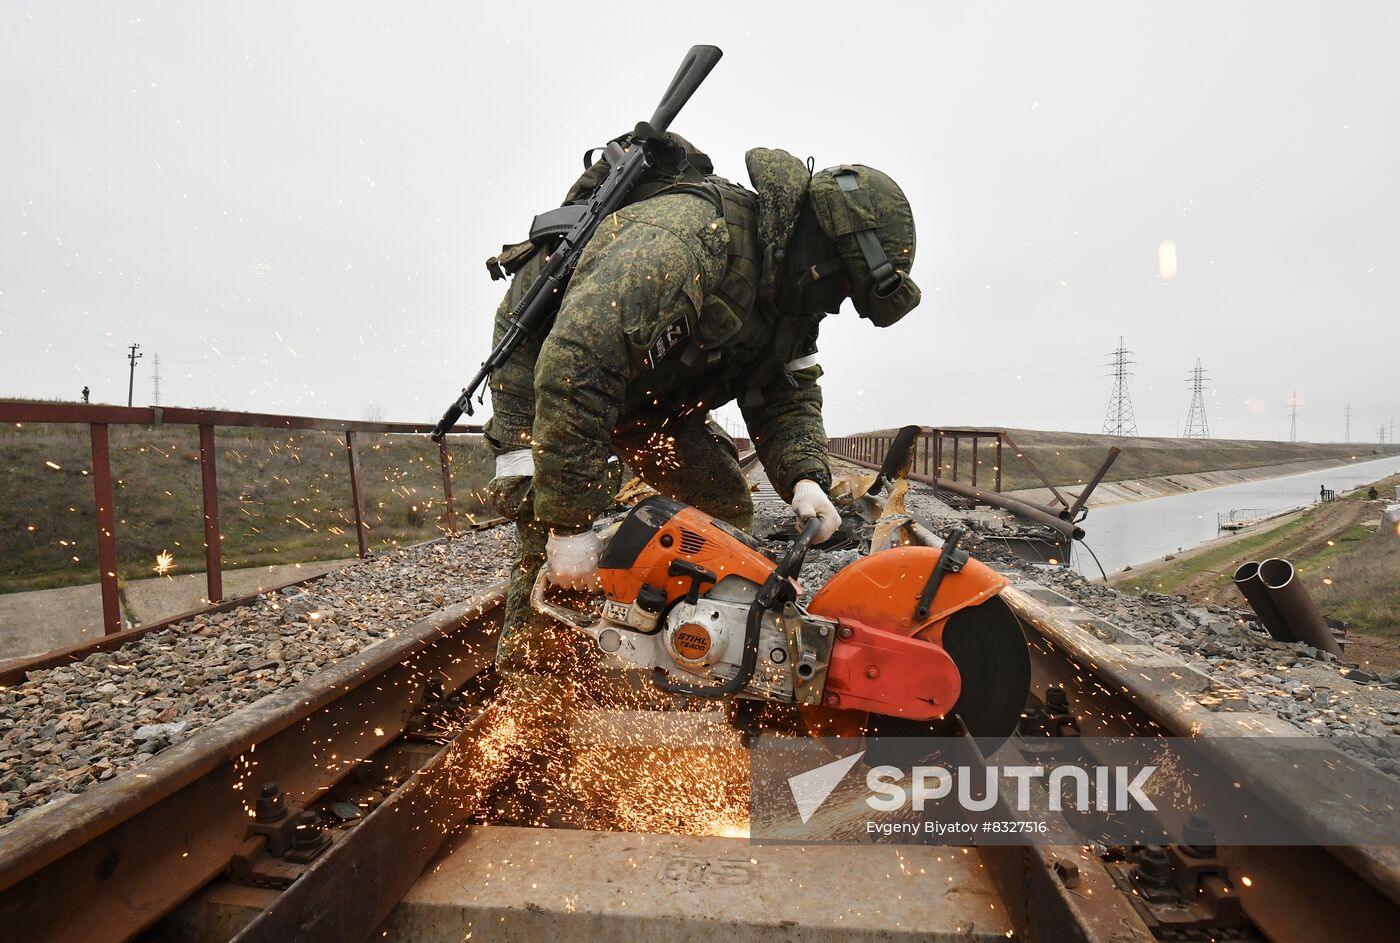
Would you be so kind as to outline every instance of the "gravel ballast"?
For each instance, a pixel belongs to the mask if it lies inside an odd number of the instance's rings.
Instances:
[[[297,683],[338,660],[357,653],[506,576],[513,555],[514,527],[500,527],[378,554],[366,561],[328,574],[304,586],[260,595],[255,603],[225,612],[197,616],[140,638],[115,651],[94,653],[78,663],[31,673],[26,682],[0,691],[0,827],[40,806],[63,801],[148,760],[154,754],[268,694]]]

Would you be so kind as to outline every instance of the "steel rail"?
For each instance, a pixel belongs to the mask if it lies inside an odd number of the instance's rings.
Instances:
[[[379,805],[312,864],[308,870],[236,934],[229,943],[285,943],[291,939],[358,943],[369,938],[408,892],[457,826],[488,796],[496,777],[471,773],[500,766],[499,758],[487,757],[480,734],[492,726],[500,708],[492,706],[481,713]]]
[[[1282,753],[1243,768],[1228,750],[1231,738],[1303,738],[1311,736],[1268,712],[1246,710],[1228,688],[1178,658],[1162,653],[1129,631],[1097,617],[1058,594],[1027,582],[1004,589],[1002,596],[1030,632],[1034,683],[1038,691],[1058,685],[1084,699],[1115,699],[1119,707],[1077,716],[1085,735],[1133,735],[1118,722],[1133,712],[1146,719],[1161,735],[1190,738],[1273,809],[1293,821],[1333,827],[1340,821],[1350,821],[1352,833],[1365,834],[1368,814],[1349,799],[1334,794],[1327,777],[1339,750],[1319,736],[1306,765]],[[1301,847],[1222,849],[1221,857],[1236,862],[1264,891],[1242,888],[1240,897],[1249,915],[1271,938],[1296,939],[1294,927],[1312,922],[1329,928],[1338,939],[1372,939],[1378,928],[1391,927],[1400,919],[1400,849],[1385,846]],[[1346,895],[1317,894],[1319,875],[1352,875]],[[1368,791],[1376,794],[1394,793],[1394,783],[1377,770]],[[1099,638],[1090,624],[1107,633],[1112,641]]]
[[[1212,754],[1212,762],[1234,774],[1272,808],[1293,821],[1333,826],[1340,820],[1350,821],[1352,833],[1365,834],[1368,815],[1350,800],[1332,796],[1327,777],[1341,751],[1319,736],[1312,762],[1303,766],[1283,753],[1243,769],[1229,752],[1229,740],[1242,737],[1309,737],[1271,713],[1246,710],[1232,701],[1232,691],[1177,657],[1161,652],[1128,630],[1094,615],[1064,596],[1032,582],[1021,581],[1000,594],[1028,632],[1034,690],[1044,702],[1046,689],[1059,686],[1082,700],[1076,718],[1084,735],[1113,736],[1160,735],[1191,738]],[[1255,879],[1239,895],[1251,919],[1274,940],[1311,939],[1324,930],[1339,939],[1378,939],[1400,919],[1400,848],[1384,846],[1300,847],[1282,848],[1221,848],[1220,857]],[[1053,867],[1049,851],[1032,848],[1018,859],[1013,851],[997,850],[996,855]],[[916,543],[939,547],[941,538],[915,522],[908,530]],[[1368,792],[1379,796],[1394,791],[1394,783],[1377,769]],[[1028,880],[1026,884],[1063,896],[1059,881]],[[1319,886],[1335,887],[1350,876],[1347,895],[1316,893]],[[1115,703],[1112,708],[1083,712],[1083,704],[1106,699]],[[1082,849],[1050,849],[1083,859]]]
[[[492,637],[507,585],[502,582],[288,688],[274,693],[217,722],[135,768],[64,803],[45,806],[0,830],[0,925],[19,938],[63,943],[125,941],[149,926],[225,868],[249,838],[250,811],[260,784],[275,779],[293,808],[305,807],[405,730],[410,717],[437,684],[451,692],[485,669],[493,655]]]

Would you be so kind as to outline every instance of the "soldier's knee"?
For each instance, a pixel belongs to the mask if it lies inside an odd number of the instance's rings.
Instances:
[[[738,529],[747,532],[751,531],[754,517],[752,503],[745,508],[737,511],[729,517],[724,518],[725,522]]]
[[[753,506],[751,497],[746,485],[742,487],[714,490],[707,494],[699,495],[692,503],[701,510],[714,517],[741,530],[748,530],[752,524],[753,516]]]
[[[516,521],[530,518],[530,504],[532,476],[526,475],[509,475],[492,478],[487,487],[487,503],[495,513],[509,520]]]
[[[718,515],[721,520],[740,530],[748,531],[752,528],[754,510],[752,502],[745,493],[743,502],[737,502],[722,515]]]

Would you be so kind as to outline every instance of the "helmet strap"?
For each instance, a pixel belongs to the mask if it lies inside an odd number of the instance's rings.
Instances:
[[[796,284],[799,292],[811,284],[840,271],[842,267],[839,257],[833,257],[821,262],[808,266],[798,277]]]
[[[882,294],[887,293],[897,284],[900,276],[888,258],[873,229],[856,230],[853,234],[867,266],[871,273],[876,291]],[[848,170],[842,170],[833,175],[842,192],[853,192],[859,189],[859,182],[855,172]]]
[[[839,304],[840,299],[825,297],[834,292],[840,292],[841,298],[845,297],[843,281],[838,279],[818,285],[825,279],[843,272],[836,245],[821,228],[810,200],[804,200],[784,256],[783,275],[778,281],[778,305],[781,310],[793,313],[804,311],[827,311]]]

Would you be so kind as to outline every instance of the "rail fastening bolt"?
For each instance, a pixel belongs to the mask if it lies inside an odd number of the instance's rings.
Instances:
[[[272,823],[285,818],[288,813],[283,795],[277,782],[269,781],[262,786],[258,797],[255,802],[255,821],[261,823]]]
[[[1077,863],[1057,858],[1053,864],[1053,868],[1063,885],[1068,888],[1076,888],[1080,882],[1080,873]]]

